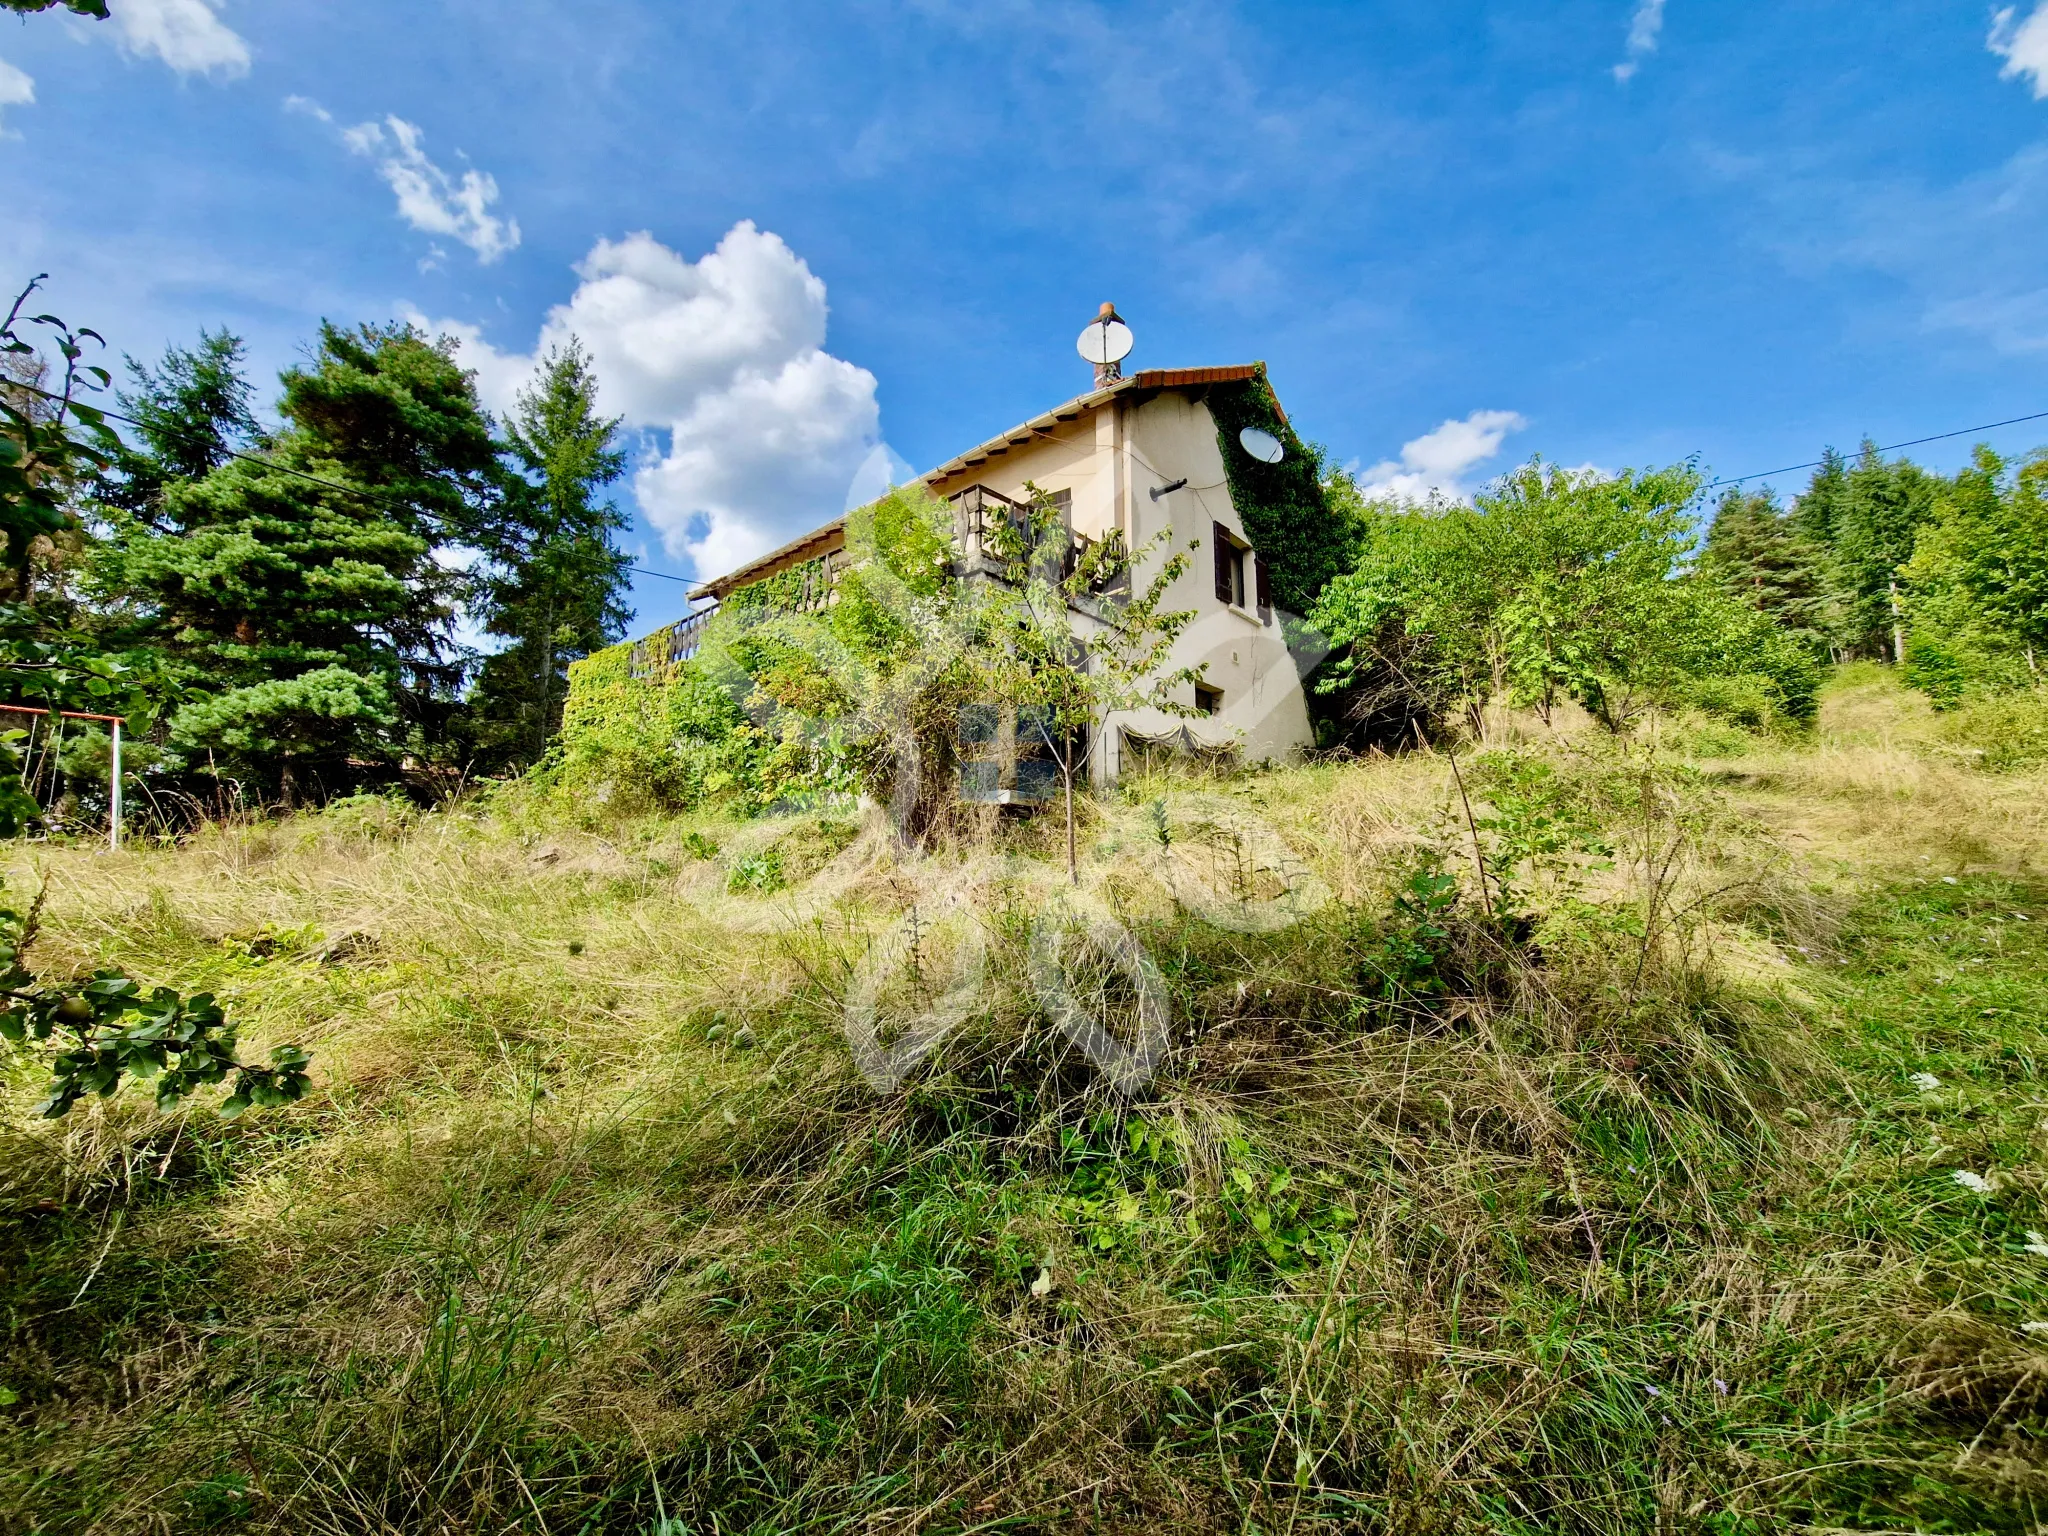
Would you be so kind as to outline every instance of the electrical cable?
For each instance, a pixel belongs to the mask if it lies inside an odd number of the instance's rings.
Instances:
[[[406,502],[365,488],[314,474],[267,458],[226,447],[205,439],[212,446],[229,458],[357,497],[368,502],[394,508],[412,516],[438,520],[437,515]],[[97,415],[146,431],[153,430],[137,419],[87,402],[77,400],[23,383],[14,386],[45,399],[76,406],[83,405]],[[685,578],[630,564],[628,569],[640,574],[693,586],[700,584],[692,578]],[[169,435],[182,435],[190,442],[202,442],[202,435],[195,432],[174,432]]]
[[[367,500],[395,507],[414,516],[432,516],[411,505],[347,483],[316,475],[269,459],[226,448],[219,449],[230,458]],[[1885,453],[2048,418],[2045,411],[1877,447],[1878,452]],[[1822,466],[1828,460],[1822,459],[1734,477],[1718,478],[1705,485],[1705,490],[1737,485],[1753,480]],[[627,567],[635,573],[691,586],[700,584],[693,578],[685,578],[635,565]],[[142,422],[118,412],[88,404],[87,408],[99,415],[144,430],[149,430]],[[14,386],[46,399],[74,405],[86,403],[19,382]],[[1126,451],[1147,469],[1164,479],[1164,474],[1127,444]],[[1199,493],[1213,486],[1191,487],[1207,511],[1206,500]],[[1052,433],[1039,428],[1041,436],[1060,442]],[[188,438],[198,441],[198,434],[187,433]]]
[[[1878,447],[1876,452],[1884,453],[2036,420],[2048,419],[2048,411]],[[1705,489],[1741,484],[1749,480],[1818,467],[1826,463],[1826,459],[1746,475],[1712,481]]]

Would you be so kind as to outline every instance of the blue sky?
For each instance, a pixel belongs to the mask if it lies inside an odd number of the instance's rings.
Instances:
[[[504,401],[539,345],[574,330],[596,350],[608,405],[633,421],[635,547],[654,570],[699,575],[838,513],[852,481],[931,464],[1087,386],[1072,340],[1103,298],[1114,299],[1139,337],[1132,367],[1265,360],[1296,424],[1382,486],[1464,490],[1528,454],[1613,468],[1699,456],[1723,476],[1799,462],[1868,433],[1886,443],[2048,408],[2048,0],[2004,10],[1936,0],[1734,6],[1689,0],[1247,5],[928,0],[724,4],[705,0],[110,0],[111,23],[46,14],[0,28],[0,275],[54,271],[50,305],[141,357],[221,323],[245,336],[264,375],[291,361],[318,321],[418,318],[459,335],[490,399]],[[641,628],[681,612],[684,588],[647,576],[636,587]],[[2012,451],[2048,442],[2046,421],[1989,435]],[[1925,463],[1960,463],[1968,439],[1918,450]]]

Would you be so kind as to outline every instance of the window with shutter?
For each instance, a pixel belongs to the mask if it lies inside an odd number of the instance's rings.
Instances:
[[[1214,586],[1217,599],[1226,604],[1233,602],[1235,597],[1235,550],[1228,532],[1221,523],[1212,523],[1212,543],[1214,554]]]
[[[1262,623],[1272,624],[1272,603],[1269,565],[1263,556],[1256,556],[1256,596],[1258,613]]]

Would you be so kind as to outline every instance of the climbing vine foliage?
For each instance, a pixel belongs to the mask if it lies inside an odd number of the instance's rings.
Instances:
[[[1262,373],[1244,384],[1218,386],[1206,399],[1214,419],[1232,503],[1240,515],[1247,536],[1271,570],[1274,601],[1290,612],[1305,613],[1330,581],[1353,568],[1362,549],[1357,524],[1332,507],[1323,482],[1321,452],[1294,433]],[[1264,463],[1245,452],[1239,435],[1246,428],[1256,428],[1278,438],[1285,450],[1278,463]]]

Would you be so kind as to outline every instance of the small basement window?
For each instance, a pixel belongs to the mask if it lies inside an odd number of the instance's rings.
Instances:
[[[1198,713],[1212,716],[1220,713],[1223,701],[1223,691],[1197,683],[1194,688],[1195,708]]]

